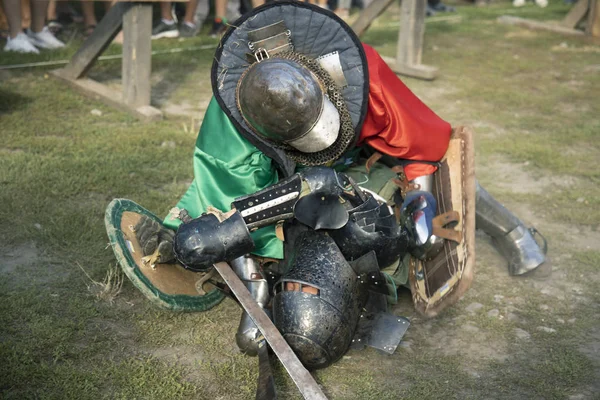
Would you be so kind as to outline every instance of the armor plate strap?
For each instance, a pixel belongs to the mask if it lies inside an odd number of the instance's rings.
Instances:
[[[236,199],[232,204],[232,208],[237,209],[241,214],[248,227],[251,231],[267,225],[273,224],[293,217],[294,207],[300,196],[302,188],[302,178],[297,174],[290,177],[251,195],[244,196]]]
[[[293,51],[293,47],[291,41],[291,33],[283,20],[273,24],[254,30],[248,32],[248,46],[253,52],[261,48],[266,50],[271,55],[272,55],[285,51]]]

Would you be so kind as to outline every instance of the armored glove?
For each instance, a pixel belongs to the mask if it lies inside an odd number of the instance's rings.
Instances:
[[[197,272],[206,272],[212,268],[213,264],[224,261],[230,261],[246,254],[254,249],[254,243],[244,220],[238,211],[233,210],[226,214],[205,213],[199,217],[188,222],[184,218],[184,223],[180,225],[175,237],[173,250],[178,261],[187,269]]]
[[[143,215],[134,229],[136,236],[142,248],[143,255],[151,257],[150,264],[160,263],[165,264],[175,262],[175,257],[173,251],[173,241],[175,232],[165,227],[161,224],[153,219]]]

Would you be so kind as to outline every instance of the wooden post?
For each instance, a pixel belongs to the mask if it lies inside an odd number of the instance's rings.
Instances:
[[[395,60],[383,57],[393,71],[399,74],[427,80],[432,80],[436,78],[438,73],[438,68],[421,64],[423,46],[424,40],[426,0],[402,0],[401,11],[400,27],[397,45],[397,51]]]
[[[152,3],[133,3],[123,16],[123,52],[122,73],[123,101],[128,105],[135,108],[142,106],[150,105],[150,98],[151,88],[150,84],[151,64],[151,37],[150,33],[152,29]]]
[[[396,64],[404,64],[413,65],[421,63],[423,42],[425,26],[424,20],[425,16],[425,12],[426,0],[402,0],[401,11],[400,28],[397,45]]]
[[[534,20],[526,19],[518,17],[504,15],[497,18],[497,22],[505,24],[521,26],[530,29],[538,29],[543,30],[570,35],[584,35],[583,31],[566,27],[561,24],[557,23],[550,23]]]
[[[510,16],[501,16],[496,20],[501,23],[521,26],[532,29],[540,29],[547,30],[559,33],[575,35],[590,35],[596,37],[600,37],[600,9],[599,0],[578,0],[578,1],[559,24],[551,22],[546,22],[531,20]],[[587,22],[585,31],[576,29],[578,24],[586,17],[587,13]]]
[[[590,35],[594,37],[600,37],[600,7],[599,0],[590,0],[589,11],[586,29],[586,34]]]
[[[120,31],[123,19],[123,14],[131,7],[131,3],[123,2],[118,2],[110,8],[89,37],[71,59],[70,63],[58,72],[64,79],[78,79],[84,76],[93,65],[99,56],[110,44],[114,38]]]
[[[86,94],[102,100],[121,109],[126,109],[142,119],[149,120],[162,119],[162,112],[150,105],[151,85],[150,87],[151,60],[152,2],[117,2],[108,11],[89,37],[64,68],[50,72]],[[85,76],[103,51],[108,47],[123,26],[124,36],[123,47],[122,82],[122,92],[116,91]]]
[[[578,24],[583,18],[586,14],[588,10],[589,6],[589,0],[578,0],[576,4],[572,6],[572,7],[560,24],[564,26],[572,29],[576,28]]]
[[[425,25],[425,14],[426,0],[402,0],[400,27],[397,45],[397,54],[395,59],[383,56],[384,60],[395,73],[399,74],[427,80],[433,80],[437,75],[437,68],[421,64]],[[358,36],[362,35],[374,20],[387,8],[392,4],[394,0],[373,0],[369,6],[364,10],[351,27]]]
[[[352,24],[352,28],[356,35],[360,37],[368,28],[375,19],[386,9],[395,1],[393,0],[373,0],[360,14],[357,20]]]

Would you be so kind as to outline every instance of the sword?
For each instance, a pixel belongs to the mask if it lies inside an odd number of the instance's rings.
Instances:
[[[303,396],[307,400],[328,400],[312,376],[302,364],[283,337],[279,331],[264,311],[256,302],[246,287],[225,261],[214,264],[215,268],[235,295],[239,302],[263,335],[268,343],[275,353]]]
[[[255,400],[276,400],[277,398],[269,357],[268,344],[264,338],[258,343],[258,350],[259,372],[257,383],[257,391]]]

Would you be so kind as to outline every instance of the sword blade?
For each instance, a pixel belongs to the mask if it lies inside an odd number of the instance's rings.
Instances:
[[[266,340],[262,340],[259,344],[258,350],[259,372],[257,384],[256,400],[276,400],[277,398],[269,357],[268,346]]]
[[[244,309],[261,332],[298,388],[305,400],[328,400],[312,376],[302,364],[271,320],[257,303],[240,279],[226,262],[215,263],[214,266],[235,295]]]

